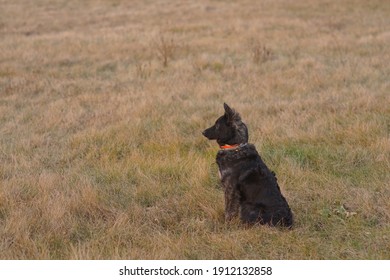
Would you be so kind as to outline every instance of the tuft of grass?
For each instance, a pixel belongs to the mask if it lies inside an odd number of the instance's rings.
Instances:
[[[254,63],[258,65],[261,64],[262,64],[272,59],[273,59],[274,55],[271,49],[264,45],[259,43],[252,43],[251,52],[252,58]]]
[[[156,53],[164,68],[168,66],[168,62],[173,59],[176,51],[178,47],[173,38],[168,39],[164,36],[160,36],[159,40],[154,43],[153,47],[156,51]]]

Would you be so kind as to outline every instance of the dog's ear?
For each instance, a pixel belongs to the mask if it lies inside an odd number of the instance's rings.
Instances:
[[[230,108],[228,104],[224,103],[223,106],[224,104],[224,109],[226,114],[234,113],[234,110]]]
[[[228,122],[232,123],[232,122],[236,121],[240,121],[241,119],[240,115],[233,109],[229,107],[226,103],[224,103],[225,115],[227,118]]]

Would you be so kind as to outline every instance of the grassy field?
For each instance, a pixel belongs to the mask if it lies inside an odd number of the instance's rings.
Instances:
[[[390,3],[382,0],[319,1],[287,0],[206,1],[34,0],[0,0],[0,259],[390,259]],[[223,193],[219,186],[215,156],[219,146],[201,136],[201,131],[212,124],[223,111],[224,101],[240,112],[249,129],[251,143],[255,144],[268,166],[277,173],[282,190],[295,215],[295,228],[289,231],[265,227],[244,228],[238,223],[225,224],[223,214]]]

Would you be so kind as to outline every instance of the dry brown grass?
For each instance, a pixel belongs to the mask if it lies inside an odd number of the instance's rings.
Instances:
[[[0,259],[386,259],[390,258],[390,105],[389,83],[390,5],[385,1],[203,1],[135,1],[1,0],[0,16]],[[261,227],[246,229],[238,224],[225,224],[223,220],[223,194],[219,188],[214,159],[217,147],[202,137],[200,132],[212,123],[221,112],[224,100],[239,111],[249,127],[251,143],[255,143],[266,162],[277,174],[283,190],[296,216],[296,228],[290,231]],[[162,37],[170,53],[159,52]]]

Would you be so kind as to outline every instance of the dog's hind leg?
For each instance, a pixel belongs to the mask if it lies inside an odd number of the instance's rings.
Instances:
[[[254,224],[257,222],[262,223],[262,217],[261,219],[262,212],[262,208],[257,205],[253,205],[250,203],[243,203],[241,206],[241,210],[240,215],[241,221],[247,224]]]

